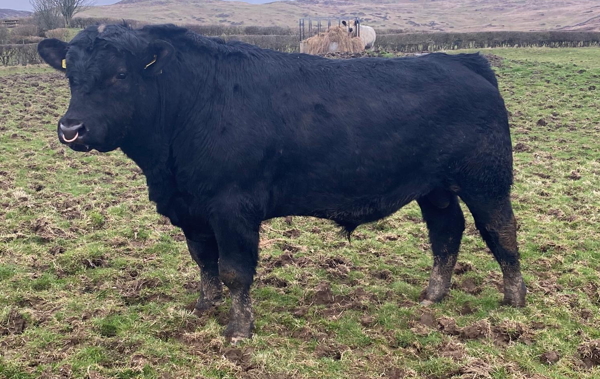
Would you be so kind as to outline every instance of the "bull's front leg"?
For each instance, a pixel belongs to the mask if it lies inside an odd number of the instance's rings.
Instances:
[[[232,299],[229,322],[224,334],[228,341],[234,344],[246,338],[250,338],[254,327],[251,301],[249,292],[256,269],[258,258],[259,230],[260,222],[250,222],[246,219],[235,219],[230,216],[239,213],[229,213],[215,220],[213,225],[219,249],[219,258],[218,267],[220,280],[229,288]]]
[[[191,256],[198,265],[201,273],[200,284],[200,295],[196,304],[194,314],[199,315],[220,303],[222,299],[222,285],[219,276],[218,261],[219,257],[218,246],[214,234],[206,234],[202,235],[187,233],[190,237],[187,238],[187,243]]]

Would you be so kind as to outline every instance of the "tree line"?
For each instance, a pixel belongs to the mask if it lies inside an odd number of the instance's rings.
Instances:
[[[96,2],[93,0],[29,0],[30,3],[34,11],[34,16],[37,26],[42,30],[49,30],[64,27],[71,28],[73,17],[77,14],[91,6]]]

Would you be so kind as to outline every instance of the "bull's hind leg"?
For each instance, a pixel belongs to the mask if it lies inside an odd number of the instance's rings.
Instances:
[[[213,234],[206,236],[194,236],[195,240],[188,238],[187,243],[191,256],[198,265],[201,271],[200,290],[200,295],[195,306],[195,313],[199,315],[209,309],[219,304],[222,299],[222,285],[219,278],[218,263],[219,256],[217,243]]]
[[[526,288],[520,270],[519,256],[516,235],[517,226],[508,194],[501,197],[487,198],[476,196],[461,195],[473,215],[477,227],[482,237],[498,262],[503,273],[504,289],[504,304],[522,308],[525,304]]]
[[[442,300],[448,293],[450,286],[451,278],[457,259],[464,228],[464,217],[456,195],[447,191],[437,190],[418,200],[423,216],[429,230],[429,236],[434,258],[432,270],[428,286],[422,295],[422,304],[428,305]]]

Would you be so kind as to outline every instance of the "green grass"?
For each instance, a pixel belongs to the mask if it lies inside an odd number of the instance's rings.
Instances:
[[[600,368],[583,368],[578,348],[600,337],[600,235],[598,231],[600,200],[600,49],[500,49],[483,51],[506,57],[496,69],[511,118],[515,163],[514,205],[520,227],[519,236],[524,273],[529,289],[528,306],[522,310],[499,306],[501,273],[469,219],[459,260],[465,272],[454,276],[450,298],[425,310],[417,301],[427,281],[431,262],[426,229],[414,203],[385,220],[358,228],[350,245],[330,222],[295,217],[291,226],[279,219],[264,223],[261,238],[261,261],[253,291],[257,331],[254,338],[238,347],[227,346],[221,334],[227,319],[228,301],[221,309],[199,319],[188,311],[195,301],[198,271],[187,253],[181,233],[154,212],[141,172],[119,152],[82,154],[65,149],[56,140],[55,123],[68,104],[69,92],[61,76],[40,67],[0,70],[3,120],[0,133],[0,378],[76,377],[105,378],[373,378],[377,377],[472,378],[599,378]],[[329,289],[336,302],[317,305],[314,293]],[[540,355],[555,350],[561,358],[552,365],[541,363]],[[475,292],[468,282],[477,284]]]

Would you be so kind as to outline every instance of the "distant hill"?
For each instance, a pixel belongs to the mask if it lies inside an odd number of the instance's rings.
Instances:
[[[463,32],[508,30],[529,31],[552,30],[581,30],[600,31],[600,2],[596,0],[408,0],[312,0],[278,1],[261,5],[235,1],[207,0],[124,0],[116,4],[92,8],[80,15],[84,17],[101,17],[134,19],[154,23],[237,25],[250,26],[297,26],[299,17],[316,16],[338,16],[343,17],[360,16],[364,23],[378,28],[401,29],[408,32],[423,31]]]
[[[16,19],[21,18],[28,17],[32,15],[32,12],[25,11],[21,11],[9,9],[0,9],[0,19]]]

